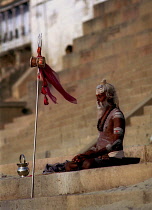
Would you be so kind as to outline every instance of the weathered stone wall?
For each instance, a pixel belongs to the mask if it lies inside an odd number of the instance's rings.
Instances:
[[[69,44],[73,44],[73,39],[77,37],[82,35],[82,22],[89,19],[93,17],[93,4],[98,2],[102,2],[104,0],[61,0],[59,1],[31,0],[31,25],[32,53],[36,55],[37,41],[37,37],[39,33],[42,33],[43,39],[43,49],[42,53],[46,58],[48,63],[57,71],[62,70],[62,57],[65,53],[65,49]]]
[[[46,58],[48,63],[57,71],[62,70],[62,57],[65,53],[65,49],[69,44],[73,44],[72,42],[75,37],[82,35],[82,21],[93,17],[93,4],[98,2],[102,2],[104,0],[86,0],[88,1],[80,0],[70,0],[70,4],[68,0],[62,0],[59,2],[54,0],[50,1],[38,0],[40,1],[31,0],[29,6],[28,0],[24,6],[24,8],[28,6],[31,9],[23,12],[21,6],[23,1],[18,2],[11,0],[13,1],[1,2],[0,17],[2,21],[0,27],[2,30],[2,34],[0,46],[1,51],[0,56],[0,61],[1,65],[0,70],[0,83],[2,90],[0,94],[0,101],[7,99],[11,100],[16,94],[12,88],[15,84],[20,78],[26,72],[29,67],[29,61],[32,53],[36,57],[37,41],[38,33],[42,33],[43,37],[43,42],[42,53]],[[26,94],[28,93],[28,84],[24,85],[23,83],[24,91],[22,87],[22,94],[18,95],[15,99],[23,100],[28,98]],[[8,39],[5,43],[3,40],[5,34],[10,35],[10,31],[11,29],[13,34],[12,41]],[[25,33],[23,37],[20,30],[22,26],[25,28]],[[15,38],[15,28],[18,28],[19,37]],[[12,18],[7,14],[11,11]],[[30,19],[30,25],[29,22],[29,17]],[[13,9],[15,10],[13,14]],[[15,23],[14,28],[12,28]]]
[[[58,105],[53,105],[49,99],[50,105],[46,106],[42,105],[39,110],[40,114],[39,119],[37,153],[37,158],[44,158],[49,156],[54,157],[69,154],[73,155],[78,153],[85,149],[85,145],[94,144],[97,138],[96,121],[95,88],[102,78],[106,78],[108,82],[113,84],[117,89],[120,102],[120,107],[125,115],[132,111],[151,95],[152,91],[152,64],[151,53],[152,53],[151,24],[152,20],[151,9],[152,0],[143,0],[110,0],[110,2],[101,3],[101,7],[106,12],[88,21],[84,22],[84,35],[75,39],[73,43],[74,49],[72,53],[64,56],[64,70],[59,72],[60,78],[64,88],[79,100],[77,105],[69,103],[63,99],[59,93],[52,92],[58,98]],[[147,114],[152,112],[150,108],[148,112],[143,112],[145,116],[140,118],[135,118],[132,125],[133,129],[125,141],[125,146],[143,145],[150,143],[151,127],[151,117]],[[25,152],[30,161],[32,153],[31,139],[33,135],[34,115],[30,125],[30,118],[26,118],[27,123],[26,127],[24,117],[22,123],[18,120],[18,125],[22,130],[22,140],[27,144],[22,147],[21,143],[16,149],[16,145],[21,134],[15,133],[10,137],[6,130],[3,134],[2,141],[8,135],[8,141],[12,148],[19,152]],[[28,77],[22,77],[18,86],[18,90],[13,91],[22,95]],[[2,155],[5,161],[9,161],[5,151]],[[141,134],[133,133],[138,130],[141,130]],[[43,97],[38,101],[43,104]],[[33,103],[35,98],[31,96]],[[16,152],[13,159],[16,160]],[[136,120],[139,124],[137,129]],[[126,2],[131,3],[124,6]],[[16,126],[15,122],[12,126]]]
[[[1,77],[0,82],[1,90],[2,90],[0,93],[0,99],[1,101],[12,97],[13,95],[12,88],[13,86],[20,77],[26,72],[29,67],[29,62],[31,55],[31,50],[29,45],[28,47],[24,47],[21,49],[17,50],[13,50],[6,52],[8,53],[1,56],[0,57],[0,61],[1,65],[0,72],[0,77]]]
[[[12,122],[14,117],[18,117],[23,115],[25,110],[26,104],[25,102],[19,102],[21,103],[17,102],[0,102],[0,129],[3,129],[4,128],[4,124]]]
[[[31,54],[30,34],[29,21],[29,0],[24,0],[17,1],[14,0],[10,1],[1,1],[0,12],[0,68],[0,84],[1,88],[0,99],[1,101],[7,99],[11,100],[12,96],[12,87],[15,82],[22,76],[29,66],[29,61]]]

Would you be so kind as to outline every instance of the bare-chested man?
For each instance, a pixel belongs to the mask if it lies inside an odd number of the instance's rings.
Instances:
[[[114,86],[106,82],[106,80],[103,80],[100,85],[96,86],[97,107],[99,110],[100,114],[99,119],[97,124],[97,128],[99,132],[99,136],[95,145],[86,152],[82,154],[76,155],[72,160],[72,162],[68,162],[65,167],[67,172],[68,171],[79,170],[92,168],[110,166],[117,165],[121,165],[121,158],[124,157],[123,146],[123,141],[125,130],[125,119],[123,113],[120,111],[118,102],[118,98]]]

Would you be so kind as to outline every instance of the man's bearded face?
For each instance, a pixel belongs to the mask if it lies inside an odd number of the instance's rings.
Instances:
[[[97,94],[96,93],[97,103],[97,108],[100,109],[104,109],[102,108],[106,107],[107,103],[106,104],[107,100],[106,101],[107,97],[105,92],[104,91],[103,93]]]

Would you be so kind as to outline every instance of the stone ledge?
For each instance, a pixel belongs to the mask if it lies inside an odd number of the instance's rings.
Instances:
[[[36,173],[41,171],[41,175],[43,171],[45,167],[45,166],[47,163],[52,164],[59,162],[61,163],[66,161],[67,160],[71,160],[73,156],[64,156],[66,157],[62,157],[48,158],[40,159],[36,159],[35,170]],[[13,176],[17,176],[18,178],[17,171],[17,163],[19,163],[19,160],[17,160],[16,163],[15,163],[0,165],[0,173],[4,175]],[[32,167],[32,161],[27,161],[29,164],[30,173],[31,175]]]
[[[102,168],[92,169],[73,172],[55,173],[48,175],[39,175],[35,176],[35,194],[34,192],[35,197],[43,197],[59,195],[86,193],[96,191],[106,190],[117,187],[122,186],[126,186],[136,184],[152,177],[152,163],[142,163],[144,164],[139,164],[122,166],[118,166]],[[12,200],[17,199],[30,198],[31,192],[31,177],[26,177],[24,178],[5,178],[1,180],[1,200]]]
[[[152,144],[148,145],[138,145],[124,148],[125,156],[128,157],[136,157],[141,158],[140,163],[149,162],[151,162],[152,160]],[[65,156],[63,157],[46,158],[42,159],[36,159],[35,172],[37,174],[42,174],[43,171],[47,163],[52,164],[59,162],[60,163],[67,161],[65,160],[70,160],[74,157],[72,156]],[[10,176],[14,176],[18,177],[17,172],[17,165],[16,165],[19,161],[20,160],[16,160],[16,163],[6,164],[0,165],[0,171],[1,175],[5,175],[9,177]],[[30,173],[31,175],[32,167],[32,161],[28,161],[27,159],[27,161],[29,164]],[[78,153],[82,153],[86,150],[82,150]],[[93,144],[90,144],[90,148],[92,145]],[[87,148],[89,148],[88,146]]]
[[[20,107],[24,108],[26,106],[26,102],[24,102],[18,101],[20,102],[13,101],[15,102],[11,101],[13,102],[0,102],[0,108],[16,108]]]
[[[125,207],[129,205],[130,207],[130,201],[131,203],[131,207],[138,207],[142,206],[146,204],[146,206],[151,206],[151,201],[150,197],[152,196],[151,183],[152,185],[152,179],[150,179],[136,185],[126,187],[122,186],[118,188],[111,189],[106,191],[101,191],[89,193],[85,193],[77,195],[69,195],[59,196],[45,197],[29,199],[24,199],[8,201],[4,201],[0,202],[0,205],[3,210],[13,210],[17,209],[28,210],[26,209],[41,210],[42,208],[42,204],[44,209],[54,209],[71,210],[90,209],[90,210],[102,207],[103,209],[108,206],[112,207],[108,209],[113,209],[113,208],[118,210],[118,207],[122,209],[121,207]],[[103,207],[105,204],[104,208]]]

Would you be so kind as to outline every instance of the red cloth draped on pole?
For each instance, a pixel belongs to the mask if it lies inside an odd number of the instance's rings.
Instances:
[[[55,103],[57,103],[57,99],[55,96],[54,97],[50,91],[49,86],[48,88],[48,83],[50,83],[66,100],[72,103],[77,104],[77,100],[75,98],[65,91],[60,82],[58,78],[58,77],[57,73],[53,70],[52,71],[51,67],[48,65],[46,63],[44,68],[39,68],[40,74],[42,78],[43,82],[42,86],[41,93],[44,94],[44,104],[47,105],[49,104],[47,96],[49,96],[51,100]]]
[[[59,80],[59,77],[57,73],[53,70],[52,70],[50,66],[45,63],[45,57],[41,56],[42,38],[42,34],[39,34],[38,39],[37,57],[33,57],[32,55],[30,62],[31,67],[36,67],[36,65],[39,69],[39,74],[40,72],[39,79],[40,79],[40,74],[43,82],[41,92],[44,96],[44,104],[47,105],[49,104],[47,95],[54,103],[57,103],[57,99],[56,97],[52,95],[48,86],[48,83],[52,85],[66,100],[72,103],[77,104],[77,100],[75,98],[65,91],[61,84]]]

